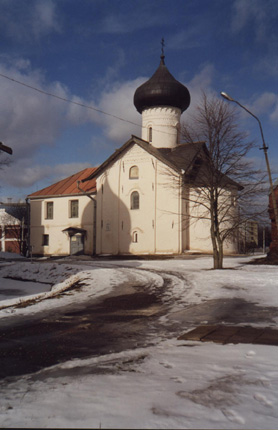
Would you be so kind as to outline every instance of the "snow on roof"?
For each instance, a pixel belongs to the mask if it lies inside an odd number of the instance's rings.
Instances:
[[[94,167],[90,168],[87,168],[54,184],[28,195],[29,198],[38,197],[54,196],[78,194],[83,194],[77,187],[77,181],[81,181],[85,178],[92,174],[97,169]],[[82,184],[82,190],[88,193],[94,193],[96,190],[96,180],[92,179]]]

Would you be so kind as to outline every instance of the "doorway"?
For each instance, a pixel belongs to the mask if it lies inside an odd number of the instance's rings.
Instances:
[[[70,255],[77,255],[84,254],[84,234],[78,233],[76,233],[70,237]]]

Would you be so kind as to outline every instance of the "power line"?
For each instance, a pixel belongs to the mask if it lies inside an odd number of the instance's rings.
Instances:
[[[32,86],[0,73],[0,76],[11,81],[43,94],[46,95],[50,96],[63,101],[66,102],[77,105],[81,107],[82,107],[93,110],[97,112],[114,118],[131,124],[134,125],[141,127],[142,126],[138,124],[131,121],[106,112],[102,110],[96,108],[92,106],[77,102],[57,95]]]
[[[32,86],[20,81],[10,77],[1,73],[0,72],[0,76],[8,80],[16,83],[23,86],[40,93],[60,100],[69,103],[92,110],[94,111],[124,122],[143,128],[148,128],[148,127],[138,124],[134,122],[117,116],[96,108],[95,107],[71,100],[43,90]],[[171,135],[173,134],[166,131],[152,129],[155,131],[166,134]]]

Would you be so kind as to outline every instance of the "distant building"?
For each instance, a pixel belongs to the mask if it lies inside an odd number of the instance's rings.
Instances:
[[[239,229],[239,241],[240,245],[239,250],[240,252],[245,253],[252,251],[259,246],[259,224],[257,221],[253,220],[246,220],[246,221],[242,223]]]
[[[27,204],[25,203],[15,203],[9,202],[5,203],[1,202],[0,205],[0,251],[5,252],[9,252],[21,254],[25,254],[26,250],[27,240],[27,225],[28,221]]]
[[[95,180],[88,181],[80,187],[83,189],[78,188],[77,181],[80,181],[95,171],[95,168],[87,168],[67,178],[28,196],[30,207],[30,246],[33,254],[46,255],[93,254],[95,240],[94,236],[95,232],[95,202],[94,198],[96,189]]]
[[[271,237],[270,250],[272,253],[275,249],[275,253],[277,253],[278,255],[278,235],[277,226],[276,226],[274,213],[273,206],[272,196],[273,195],[269,194],[269,215],[271,222]],[[278,179],[273,183],[274,192],[276,199],[276,203],[278,208]]]

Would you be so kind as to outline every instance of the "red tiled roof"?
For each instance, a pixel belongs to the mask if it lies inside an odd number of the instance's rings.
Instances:
[[[94,172],[97,169],[95,168],[87,168],[79,172],[56,183],[33,193],[28,196],[29,197],[55,196],[61,195],[82,194],[82,193],[77,187],[77,181],[81,181],[81,180],[86,178]],[[81,189],[88,193],[92,193],[96,191],[96,182],[95,178],[81,184]]]

